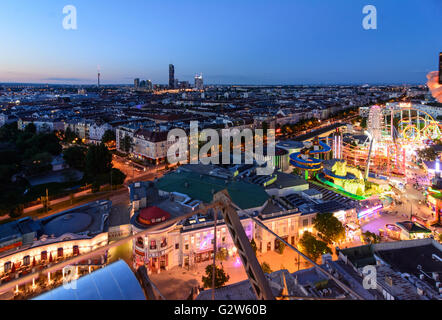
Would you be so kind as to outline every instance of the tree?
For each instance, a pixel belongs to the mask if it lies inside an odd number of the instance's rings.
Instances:
[[[37,130],[35,124],[31,122],[32,123],[27,124],[24,130],[24,132],[34,134],[38,131]]]
[[[90,146],[86,155],[85,170],[85,180],[90,183],[92,183],[92,192],[99,192],[100,186],[105,184],[110,181],[110,175],[112,167],[112,155],[105,145],[102,143],[99,145],[92,145]],[[120,174],[116,172],[116,179],[121,176]]]
[[[23,164],[26,168],[26,172],[31,175],[40,173],[51,170],[52,166],[51,167],[52,158],[51,154],[47,152],[36,153],[32,158],[24,160]]]
[[[228,253],[226,248],[221,248],[217,251],[216,256],[216,260],[221,261],[225,261],[227,258]]]
[[[6,209],[8,213],[11,218],[15,218],[19,217],[23,214],[24,210],[23,201],[23,197],[19,194],[15,193],[9,193],[6,197],[7,200],[6,203],[2,203],[1,207],[6,208]]]
[[[282,255],[286,246],[285,243],[284,243],[278,239],[276,240],[278,244],[277,248],[277,252]]]
[[[367,128],[367,118],[365,117],[361,119],[360,124],[361,128]]]
[[[252,241],[251,239],[250,244],[256,256],[257,250],[257,246],[255,241],[252,237]]]
[[[101,174],[109,174],[112,167],[112,155],[105,145],[102,142],[99,146],[93,145],[90,146],[86,155],[85,169],[87,177],[90,181],[94,180]]]
[[[230,277],[230,276],[225,273],[224,269],[215,266],[215,288],[219,288],[223,286],[225,283],[229,281]],[[206,276],[202,276],[203,287],[206,288],[211,288],[212,286],[213,265],[211,264],[206,267],[205,272]]]
[[[436,160],[438,156],[434,149],[432,147],[428,147],[417,151],[417,154],[420,160],[423,161],[434,161]]]
[[[0,129],[0,141],[5,142],[14,142],[14,144],[18,136],[21,132],[18,129],[18,123],[16,122],[11,122],[13,123],[8,123],[3,125]]]
[[[267,262],[262,262],[261,265],[262,271],[265,273],[269,274],[273,272],[273,271],[270,266]]]
[[[6,212],[9,214],[10,218],[17,218],[19,217],[23,214],[24,210],[24,205],[18,202],[21,200],[15,199],[11,203],[7,204],[9,207]],[[5,211],[4,211],[0,209],[1,215],[4,215]]]
[[[91,189],[92,193],[95,193],[100,191],[101,184],[98,180],[94,180],[91,185]]]
[[[111,170],[112,180],[112,185],[122,185],[124,182],[126,178],[126,175],[120,170],[116,168],[112,168]]]
[[[44,151],[49,153],[55,156],[61,154],[62,150],[62,146],[60,145],[60,141],[57,136],[53,133],[43,133],[45,134],[40,134],[37,136],[38,144],[39,148]]]
[[[85,170],[86,159],[86,155],[87,149],[83,147],[77,146],[73,146],[68,148],[63,151],[63,157],[67,164],[72,168],[74,168],[78,170],[83,171]]]
[[[318,232],[321,239],[328,243],[336,242],[341,240],[345,238],[345,229],[341,222],[335,217],[334,217],[333,213],[325,213],[321,214],[317,214],[315,218],[313,219],[314,227]]]
[[[120,149],[126,153],[130,152],[132,150],[133,146],[132,140],[130,136],[129,135],[125,135],[123,139],[120,142]]]
[[[316,262],[319,257],[324,254],[328,253],[332,253],[331,249],[328,247],[326,242],[316,239],[310,232],[306,231],[307,232],[304,232],[299,242],[299,243],[301,247],[301,251],[305,253],[311,259]]]
[[[381,237],[378,235],[367,230],[367,231],[362,233],[362,234],[364,241],[370,244],[380,243],[381,241]]]
[[[102,142],[105,143],[106,143],[117,140],[116,139],[116,136],[114,131],[112,130],[106,130],[102,137]]]
[[[77,134],[73,131],[72,131],[70,127],[67,127],[64,134],[64,138],[63,141],[68,143],[72,143],[76,138],[78,138]]]

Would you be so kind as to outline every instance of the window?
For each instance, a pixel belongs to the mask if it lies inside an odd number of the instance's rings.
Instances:
[[[188,250],[189,249],[189,245],[187,243],[185,246],[185,250]]]
[[[9,261],[5,263],[4,264],[4,272],[6,272],[10,271],[12,267],[12,263]]]
[[[47,251],[42,251],[41,254],[41,259],[42,261],[47,260]]]
[[[177,242],[175,245],[175,249],[179,249],[179,244]]]
[[[137,240],[137,246],[141,248],[144,248],[144,242],[142,237],[138,237]]]
[[[163,238],[161,242],[161,248],[163,248],[167,246],[167,239],[165,238]]]
[[[24,257],[23,260],[23,265],[27,265],[26,266],[30,264],[30,256],[28,255]]]
[[[152,240],[150,245],[150,249],[152,250],[156,249],[157,245],[156,247],[156,241],[154,240]]]
[[[307,227],[309,223],[308,219],[304,219],[303,222],[303,227]]]
[[[74,245],[73,248],[73,253],[74,257],[75,255],[79,255],[80,254],[79,247],[78,245]]]
[[[57,251],[57,256],[58,258],[63,257],[63,248],[58,248]]]

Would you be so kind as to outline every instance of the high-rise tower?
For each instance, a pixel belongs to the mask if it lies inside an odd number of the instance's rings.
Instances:
[[[169,64],[169,88],[172,89],[175,87],[175,81],[174,70],[174,66],[173,64]]]
[[[194,79],[195,81],[195,88],[198,90],[202,90],[204,89],[203,78],[202,74],[198,74],[200,75],[196,75]]]

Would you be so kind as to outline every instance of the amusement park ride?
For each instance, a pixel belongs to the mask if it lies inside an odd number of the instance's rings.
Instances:
[[[369,177],[373,178],[384,177],[388,178],[395,177],[404,177],[406,170],[406,162],[415,159],[417,150],[430,142],[441,138],[441,131],[439,123],[429,114],[410,105],[411,104],[388,104],[383,107],[375,105],[370,108],[365,134],[366,138],[362,143],[344,142],[343,135],[337,130],[331,138],[317,138],[311,142],[306,143],[303,149],[290,155],[290,164],[298,170],[304,171],[306,179],[313,176],[321,183],[338,190],[355,199],[362,200],[376,194],[382,193],[382,189],[377,184],[368,182]]]
[[[369,173],[378,174],[389,176],[403,176],[405,173],[406,161],[413,159],[416,155],[416,150],[431,141],[441,138],[441,131],[439,123],[429,114],[421,110],[413,108],[410,104],[399,104],[399,107],[391,106],[387,105],[386,107],[374,106],[370,109],[367,125],[367,143],[360,145],[352,145],[348,143],[343,143],[343,151],[344,159],[349,164],[356,167],[366,167],[365,173],[367,178]]]

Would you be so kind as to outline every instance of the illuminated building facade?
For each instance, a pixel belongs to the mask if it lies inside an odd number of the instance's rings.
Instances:
[[[0,230],[0,274],[2,283],[9,281],[14,277],[24,275],[31,272],[35,268],[45,268],[50,263],[63,260],[81,254],[86,253],[108,244],[108,218],[111,206],[111,201],[96,201],[38,220],[34,220],[28,217],[1,225]],[[105,257],[101,256],[95,260],[85,261],[81,265],[101,265],[105,263]]]
[[[194,79],[195,83],[195,88],[198,90],[202,90],[204,89],[203,78],[202,74],[198,75],[196,75]]]
[[[282,193],[275,193],[274,186],[265,187],[249,183],[231,181],[207,175],[184,171],[176,171],[167,175],[155,183],[151,182],[136,182],[129,186],[132,207],[131,218],[132,231],[136,234],[154,224],[166,221],[173,217],[178,218],[184,214],[197,210],[202,203],[211,203],[212,193],[220,190],[227,189],[233,201],[238,207],[237,212],[247,236],[255,241],[258,251],[265,252],[278,249],[279,244],[272,235],[258,226],[245,212],[258,219],[288,242],[295,245],[305,231],[314,232],[313,221],[316,214],[332,212],[343,224],[356,221],[356,211],[353,207],[334,201],[323,201],[313,192],[308,192],[308,184],[301,178],[296,179],[298,183],[291,187],[285,185],[287,179],[274,183],[279,187],[292,190],[290,194]],[[133,243],[134,266],[146,265],[149,273],[157,273],[176,266],[185,268],[201,262],[210,260],[213,256],[215,214],[210,210],[207,215],[195,215],[135,239]],[[221,215],[218,213],[216,232],[217,250],[224,248],[231,257],[236,255],[236,249]],[[303,186],[299,185],[299,181],[303,181]],[[307,192],[304,196],[300,196],[302,192]],[[272,199],[268,192],[274,194]]]

